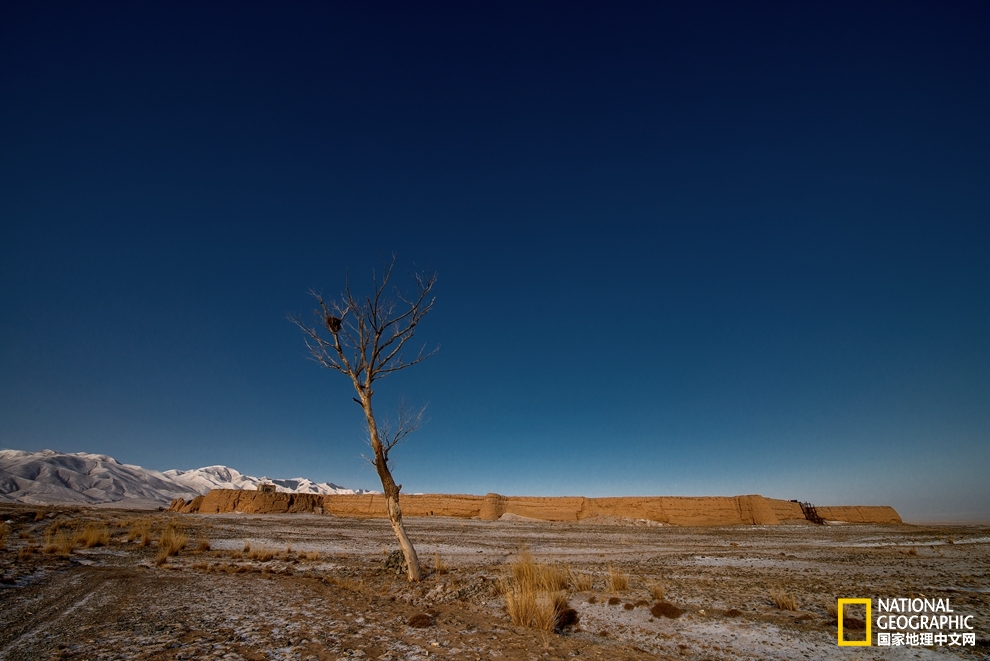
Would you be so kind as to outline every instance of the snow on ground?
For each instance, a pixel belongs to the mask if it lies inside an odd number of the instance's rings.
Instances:
[[[437,517],[409,518],[408,528],[428,573],[425,581],[413,585],[389,571],[384,559],[397,546],[388,521],[313,515],[183,515],[167,512],[142,515],[156,536],[169,525],[179,526],[190,536],[188,548],[159,567],[154,540],[147,547],[126,537],[136,515],[112,510],[42,510],[0,505],[0,520],[8,520],[7,548],[0,550],[0,659],[239,659],[428,661],[434,659],[528,661],[579,659],[610,661],[673,659],[694,661],[968,659],[986,658],[990,607],[990,547],[987,527],[846,526],[833,528],[807,526],[691,528],[464,520]],[[835,624],[826,607],[838,597],[905,596],[913,594],[950,599],[956,612],[976,615],[976,648],[838,648]],[[543,634],[510,623],[499,588],[523,547],[539,562],[558,563],[594,578],[592,589],[566,595],[580,621],[562,634]],[[78,529],[93,519],[108,521],[114,531],[109,548],[77,549],[65,560],[37,550],[50,526],[61,521]],[[652,615],[650,587],[660,581],[667,600],[684,611],[677,619]],[[779,610],[769,596],[774,589],[793,594],[799,610]],[[630,576],[628,590],[611,590],[608,577],[611,567]],[[949,536],[956,542],[938,548],[907,546],[912,542]],[[419,630],[406,624],[414,613],[430,613],[433,625]],[[264,561],[244,552],[245,547],[271,552]],[[438,557],[449,571],[432,573]],[[855,545],[885,541],[875,548]]]

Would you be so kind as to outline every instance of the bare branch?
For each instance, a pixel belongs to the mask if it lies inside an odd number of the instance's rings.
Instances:
[[[297,317],[290,316],[289,320],[301,330],[311,358],[322,366],[347,374],[358,396],[353,399],[362,407],[368,426],[368,441],[373,455],[365,458],[376,468],[385,493],[387,511],[408,564],[410,580],[419,580],[421,575],[415,551],[403,528],[399,496],[401,485],[396,484],[391,474],[389,453],[422,425],[425,410],[413,411],[402,401],[394,423],[388,420],[378,421],[372,410],[373,382],[378,379],[421,362],[436,353],[440,346],[427,353],[424,345],[412,359],[406,359],[403,350],[413,338],[420,322],[433,308],[435,299],[430,296],[438,276],[431,271],[414,274],[415,292],[407,297],[399,288],[391,286],[396,260],[393,254],[391,262],[384,262],[380,276],[373,272],[371,292],[362,297],[355,294],[346,275],[344,289],[339,298],[326,300],[316,290],[309,290],[317,303],[314,326],[307,324]]]
[[[393,448],[404,441],[407,436],[421,428],[424,422],[426,406],[418,410],[411,410],[407,402],[404,398],[400,402],[394,427],[394,430],[390,421],[386,420],[384,426],[380,428],[380,435],[383,447],[386,454]]]

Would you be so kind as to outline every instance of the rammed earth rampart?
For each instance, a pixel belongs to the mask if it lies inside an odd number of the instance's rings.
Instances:
[[[495,520],[506,514],[547,521],[574,522],[597,517],[611,517],[646,520],[664,524],[688,526],[743,525],[775,525],[790,521],[805,521],[799,503],[753,495],[726,497],[625,497],[603,498],[568,497],[515,497],[491,493],[485,496],[433,494],[400,495],[400,504],[404,515],[415,517],[438,516]],[[258,491],[220,489],[187,501],[179,499],[172,502],[171,511],[206,514],[240,512],[245,513],[318,513],[357,518],[385,518],[385,500],[382,494],[336,495],[269,493]],[[901,523],[901,517],[889,506],[820,506],[816,509],[823,519],[851,523]]]

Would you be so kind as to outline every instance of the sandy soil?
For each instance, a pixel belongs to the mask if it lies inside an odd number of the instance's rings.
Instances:
[[[433,572],[420,584],[409,584],[384,562],[396,545],[387,522],[311,515],[190,515],[99,510],[46,509],[2,505],[6,534],[0,557],[0,659],[379,659],[384,660],[483,659],[502,661],[557,659],[897,659],[990,658],[990,527],[814,526],[695,528],[641,526],[631,522],[560,524],[516,520],[491,522],[438,518],[408,519],[407,526],[425,564],[431,571],[438,559],[447,572]],[[826,609],[838,597],[919,597],[949,598],[955,611],[976,616],[978,646],[963,648],[837,648],[836,625]],[[521,548],[527,547],[539,561],[563,563],[575,571],[595,574],[594,590],[568,594],[580,621],[560,634],[547,634],[511,624],[497,586]],[[66,557],[44,552],[45,532],[60,521],[79,531],[89,522],[110,526],[109,545],[75,549]],[[188,536],[187,549],[157,565],[157,536],[171,522]],[[651,616],[649,584],[659,581],[684,614],[676,619]],[[630,575],[628,591],[607,591],[608,566]],[[795,597],[798,611],[779,610],[769,596],[777,589]],[[150,543],[127,539],[130,528],[144,518],[151,526]],[[269,560],[245,557],[244,546],[275,553]],[[417,614],[428,614],[425,628],[408,625]]]

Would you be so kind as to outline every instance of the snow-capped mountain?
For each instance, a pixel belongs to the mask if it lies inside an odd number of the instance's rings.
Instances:
[[[223,466],[213,466],[186,471],[172,470],[161,472],[121,463],[109,456],[89,453],[63,453],[50,450],[35,452],[0,450],[0,501],[42,505],[69,503],[91,505],[113,504],[123,507],[155,507],[169,503],[174,498],[191,498],[215,488],[242,489],[256,489],[260,482],[272,482],[278,491],[294,493],[341,494],[366,493],[362,490],[346,489],[330,483],[315,483],[305,478],[283,479],[255,478]]]
[[[198,493],[204,494],[213,489],[257,489],[258,483],[267,482],[276,484],[276,491],[292,493],[304,493],[328,495],[366,493],[366,491],[349,489],[330,483],[316,483],[306,478],[279,479],[264,477],[260,478],[244,475],[236,470],[223,466],[211,466],[190,470],[164,470],[163,475],[174,481],[187,486]]]

